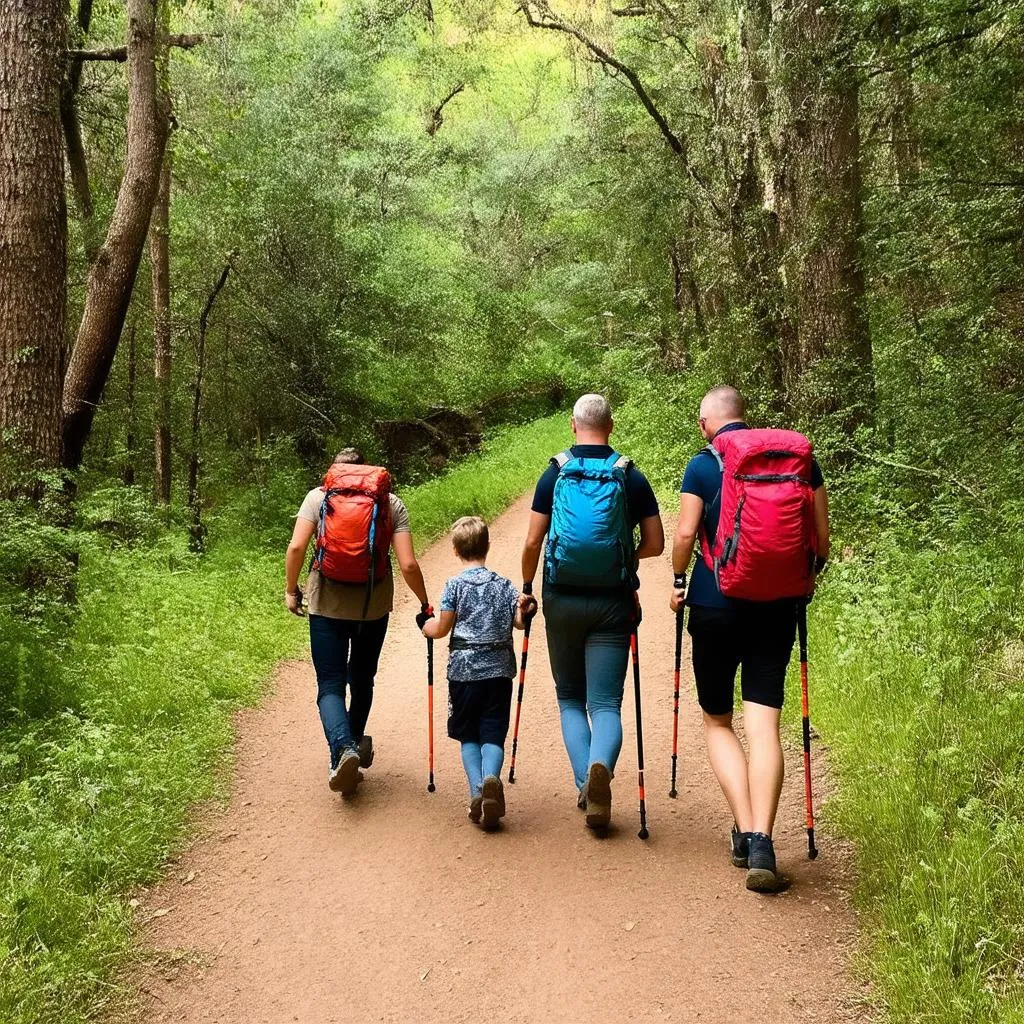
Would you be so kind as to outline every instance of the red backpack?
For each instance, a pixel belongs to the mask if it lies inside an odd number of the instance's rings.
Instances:
[[[703,534],[701,544],[703,559],[715,577],[722,595],[759,602],[808,596],[813,588],[813,569],[817,546],[812,483],[813,448],[806,437],[794,431],[770,429],[743,429],[719,433],[708,447],[723,472],[717,535],[712,541]]]
[[[323,479],[324,499],[321,503],[311,570],[316,570],[325,578],[341,583],[368,585],[367,603],[375,582],[387,574],[389,553],[393,532],[393,523],[390,500],[391,480],[388,471],[382,468],[355,464],[333,464]]]

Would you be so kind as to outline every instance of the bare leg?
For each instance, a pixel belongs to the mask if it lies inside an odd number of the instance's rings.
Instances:
[[[781,710],[750,702],[744,702],[744,729],[749,750],[748,789],[752,820],[750,829],[771,836],[782,790],[784,771],[784,761],[779,731]]]
[[[740,831],[750,831],[754,829],[748,778],[748,765],[742,746],[732,727],[732,712],[722,715],[703,714],[705,734],[710,764],[719,782]]]

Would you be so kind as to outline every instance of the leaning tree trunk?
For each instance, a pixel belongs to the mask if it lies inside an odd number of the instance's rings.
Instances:
[[[874,417],[874,391],[871,343],[864,306],[865,282],[861,259],[862,220],[858,81],[846,48],[847,30],[835,1],[791,0],[782,9],[780,31],[785,53],[782,77],[788,120],[783,132],[787,169],[783,190],[781,222],[786,235],[787,273],[797,334],[785,353],[785,379],[789,405],[801,417],[831,416],[846,433]]]
[[[122,470],[122,480],[128,486],[134,485],[136,477],[135,464],[138,440],[137,435],[136,389],[137,377],[137,351],[136,340],[137,326],[133,319],[128,329],[129,339],[127,372],[126,415],[126,444],[125,459]]]
[[[169,125],[169,97],[166,85],[167,36],[157,18],[157,0],[128,0],[128,108],[125,168],[107,235],[89,272],[83,317],[65,377],[63,400],[63,465],[77,469],[117,348],[131,297],[157,190]]]
[[[15,0],[0,0],[0,435],[4,449],[22,447],[35,468],[53,468],[60,459],[60,402],[66,302],[66,216],[60,112],[60,94],[66,27],[66,5],[58,0],[36,0],[31,5]],[[8,491],[16,482],[6,476],[14,467],[0,465],[0,490]]]
[[[155,388],[154,413],[154,440],[155,458],[154,491],[156,500],[161,503],[169,503],[171,495],[171,370],[172,366],[169,271],[169,210],[171,175],[171,152],[168,148],[165,154],[157,197],[150,227],[149,249],[152,278],[152,296],[154,335],[154,366]]]
[[[198,553],[202,553],[205,548],[206,529],[202,521],[202,503],[199,491],[202,443],[202,390],[206,358],[206,343],[210,315],[217,298],[227,281],[231,268],[230,261],[223,269],[205,303],[200,316],[198,336],[195,347],[195,372],[193,388],[190,453],[188,467],[187,500],[191,515],[190,530],[190,547]]]

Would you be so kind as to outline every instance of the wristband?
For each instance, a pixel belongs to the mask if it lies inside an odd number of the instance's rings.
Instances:
[[[532,581],[524,581],[522,588],[522,593],[526,595],[533,595],[533,588]]]
[[[674,579],[674,588],[678,590],[686,590],[687,576],[685,572],[681,573],[675,574]]]

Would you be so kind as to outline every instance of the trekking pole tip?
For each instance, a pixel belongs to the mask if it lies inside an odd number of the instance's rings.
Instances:
[[[649,832],[646,826],[643,826],[638,833],[638,837],[643,840],[649,839]]]
[[[434,793],[436,791],[436,787],[434,783],[430,782],[427,787],[427,791],[430,793]]]
[[[673,799],[677,799],[678,793],[675,788],[672,788],[669,793],[669,797]]]

